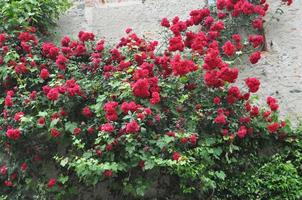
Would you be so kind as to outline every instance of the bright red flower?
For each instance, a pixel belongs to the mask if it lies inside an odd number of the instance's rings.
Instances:
[[[247,78],[245,81],[245,82],[248,87],[250,92],[253,93],[257,92],[259,90],[260,82],[257,78]]]
[[[14,119],[16,122],[20,122],[21,118],[25,115],[24,114],[23,112],[19,112],[14,115]]]
[[[65,70],[66,68],[66,64],[68,60],[64,55],[58,55],[57,60],[56,58],[56,63],[57,67],[61,70]]]
[[[105,112],[106,115],[105,116],[108,121],[115,121],[119,118],[118,117],[116,110],[117,106],[118,108],[118,103],[113,101],[109,102],[107,102],[104,106],[103,108]]]
[[[252,53],[249,58],[249,59],[252,64],[256,64],[260,59],[261,58],[261,54],[258,50],[257,52]]]
[[[79,37],[80,41],[85,42],[91,40],[89,41],[93,41],[95,39],[95,35],[93,33],[89,32],[80,31],[78,34],[78,39]]]
[[[75,129],[74,127],[73,133],[75,136],[79,135],[81,133],[81,129],[77,127]]]
[[[277,132],[280,127],[279,123],[278,122],[274,122],[274,123],[267,125],[267,128],[270,133],[274,133]]]
[[[226,118],[224,114],[219,114],[214,120],[215,123],[223,125],[227,123]]]
[[[110,123],[105,123],[107,124],[103,124],[101,127],[101,131],[110,133],[114,131],[115,130],[114,126]]]
[[[37,123],[41,126],[44,126],[45,124],[45,118],[44,117],[40,117],[37,122],[39,122]]]
[[[5,99],[5,106],[9,107],[13,106],[12,96],[8,95],[7,95]]]
[[[13,183],[11,181],[7,180],[5,180],[4,183],[5,186],[9,187],[13,186]]]
[[[188,139],[189,138],[184,137],[182,138],[180,139],[182,140],[180,140],[182,144],[186,145],[185,144],[187,143]]]
[[[54,178],[52,178],[48,181],[47,186],[48,188],[52,188],[56,183],[58,181]]]
[[[217,105],[221,103],[221,99],[219,97],[215,97],[213,100],[213,103]]]
[[[260,30],[263,29],[263,19],[262,18],[258,18],[254,20],[253,19],[252,24],[253,28]]]
[[[182,38],[179,34],[179,36],[174,37],[169,40],[169,51],[175,51],[180,50],[178,51],[183,51],[185,46],[182,40]]]
[[[160,102],[160,96],[158,92],[153,92],[152,95],[152,99],[151,97],[150,102],[153,106],[154,105]]]
[[[181,154],[177,152],[173,152],[172,157],[173,160],[178,161],[179,161],[180,157],[181,159]]]
[[[248,39],[251,44],[252,42],[253,47],[256,48],[260,46],[264,43],[264,37],[261,35],[249,35]]]
[[[171,64],[173,71],[174,75],[178,76],[182,76],[194,71],[196,71],[198,68],[193,61],[189,60],[181,60],[181,56],[180,55],[176,55],[172,61],[171,60]]]
[[[6,165],[4,165],[0,167],[0,174],[4,176],[8,175],[7,174],[7,171],[8,169]]]
[[[85,107],[84,107],[82,111],[82,115],[86,117],[87,118],[88,118],[92,117],[92,113],[89,107],[87,106]]]
[[[189,140],[191,144],[192,145],[196,145],[198,138],[199,137],[195,134],[191,134],[193,135],[190,135]]]
[[[51,136],[55,138],[60,136],[60,132],[56,129],[54,128],[52,129],[51,130]]]
[[[149,87],[149,83],[148,79],[140,79],[138,80],[134,83],[132,87],[134,95],[138,97],[142,97],[143,98],[148,97],[150,96]]]
[[[123,114],[127,115],[130,110],[132,113],[137,111],[137,110],[139,106],[133,101],[129,102],[123,102],[121,106],[121,111],[122,109]]]
[[[230,42],[232,41],[227,41],[223,46],[222,48],[224,52],[225,55],[229,56],[229,57],[234,55],[235,51],[235,46]]]
[[[40,78],[44,80],[48,79],[49,77],[49,73],[47,69],[42,69],[40,73]]]
[[[59,92],[57,88],[52,88],[52,90],[51,88],[47,94],[47,98],[50,100],[54,101],[58,100],[59,96]]]
[[[126,124],[126,133],[136,133],[140,131],[140,127],[138,123],[137,122],[133,120],[134,121],[130,121],[132,122]]]
[[[241,126],[238,131],[237,134],[239,138],[244,138],[246,136],[247,132],[247,130],[245,126]]]
[[[9,138],[13,140],[17,140],[21,137],[21,133],[19,129],[8,129],[6,133],[6,136]]]
[[[164,28],[165,27],[169,28],[170,26],[169,20],[167,18],[163,18],[161,22],[161,24]]]

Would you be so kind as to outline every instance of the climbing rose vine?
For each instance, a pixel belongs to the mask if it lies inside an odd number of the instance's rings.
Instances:
[[[65,36],[59,45],[39,41],[32,29],[14,34],[0,33],[0,61],[1,101],[0,135],[1,155],[4,159],[0,163],[0,181],[4,186],[0,188],[1,193],[13,198],[16,191],[22,191],[24,186],[32,194],[36,192],[53,196],[62,195],[62,188],[67,188],[74,183],[83,182],[88,185],[94,185],[102,181],[119,180],[131,182],[132,173],[143,173],[160,168],[170,170],[190,162],[189,153],[203,146],[208,139],[220,140],[221,151],[217,156],[227,155],[227,149],[235,145],[250,148],[247,144],[260,140],[271,141],[282,139],[287,135],[288,125],[278,117],[278,101],[272,97],[267,97],[267,106],[259,106],[253,97],[261,85],[257,77],[246,78],[244,87],[239,87],[236,82],[240,70],[235,67],[235,60],[246,53],[251,64],[255,64],[261,59],[261,50],[265,42],[262,32],[264,19],[268,6],[265,0],[257,1],[239,0],[241,1],[217,0],[215,10],[204,8],[191,11],[188,19],[182,20],[177,16],[171,20],[164,18],[161,23],[166,40],[163,45],[156,41],[148,41],[138,36],[130,29],[126,29],[126,34],[115,47],[108,47],[103,40],[97,41],[94,33],[80,31],[77,41]],[[247,39],[234,29],[227,30],[229,19],[247,19],[251,31]],[[21,198],[29,194],[20,192]],[[287,1],[288,6],[293,2]]]

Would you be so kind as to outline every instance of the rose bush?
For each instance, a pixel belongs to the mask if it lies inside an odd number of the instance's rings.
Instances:
[[[40,42],[31,31],[16,34],[2,33],[0,37],[0,57],[1,105],[0,132],[1,156],[3,160],[0,164],[0,179],[4,186],[0,188],[2,198],[15,199],[45,199],[49,198],[64,199],[80,195],[83,191],[92,190],[94,200],[99,198],[95,192],[97,186],[103,182],[107,183],[113,195],[133,199],[144,196],[150,186],[158,185],[163,192],[156,193],[156,199],[162,196],[172,198],[176,195],[187,196],[193,199],[215,198],[235,199],[232,188],[227,188],[223,183],[247,171],[268,161],[272,155],[288,147],[288,141],[298,141],[300,130],[292,130],[289,123],[279,119],[277,99],[271,97],[267,97],[267,106],[262,106],[257,103],[255,94],[260,86],[260,81],[255,77],[246,78],[244,89],[235,85],[239,71],[235,66],[235,60],[243,54],[249,54],[251,63],[257,63],[261,56],[259,50],[264,41],[263,36],[256,34],[267,9],[266,1],[217,1],[218,16],[206,8],[192,11],[189,18],[183,21],[176,17],[171,21],[164,18],[161,23],[165,30],[166,43],[159,45],[157,41],[148,41],[139,37],[128,28],[125,35],[115,47],[107,47],[104,40],[96,41],[93,33],[79,32],[77,40],[72,40],[67,36],[62,39],[60,45]],[[231,17],[248,17],[249,24],[256,32],[246,38],[237,33],[229,34],[224,22]],[[298,190],[295,194],[297,198],[301,197]],[[202,28],[196,32],[194,26]],[[293,168],[292,174],[298,176]],[[260,183],[263,188],[270,188]],[[269,153],[263,153],[269,148]],[[263,174],[268,169],[264,167]]]

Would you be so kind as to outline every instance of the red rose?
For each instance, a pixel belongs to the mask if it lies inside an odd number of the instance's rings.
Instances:
[[[177,152],[174,152],[172,155],[172,159],[176,161],[179,161],[180,157],[181,159],[181,154]]]
[[[92,113],[89,107],[84,107],[82,111],[83,116],[87,117],[85,118],[90,118],[92,115]]]
[[[26,171],[26,170],[28,167],[26,163],[22,163],[20,167],[22,171]]]
[[[89,134],[93,134],[94,132],[94,128],[93,127],[89,127],[87,130],[87,131]]]
[[[238,131],[237,134],[239,138],[244,138],[246,136],[247,132],[247,130],[245,126],[241,126]]]
[[[132,102],[127,103],[129,102],[123,102],[121,106],[121,111],[122,109],[123,114],[127,115],[130,110],[132,113],[136,111],[138,108],[139,107],[135,102],[131,101]]]
[[[170,137],[175,137],[176,135],[174,132],[170,131],[165,134]]]
[[[101,131],[110,133],[114,131],[115,130],[114,126],[110,123],[105,123],[107,124],[103,124],[101,127]]]
[[[39,122],[37,123],[41,126],[44,126],[45,124],[45,118],[44,117],[40,117],[37,122]]]
[[[181,142],[182,144],[186,144],[188,140],[188,138],[184,137],[182,139],[181,137]]]
[[[198,136],[196,134],[192,134],[191,136],[190,134],[189,140],[191,144],[192,145],[196,145],[197,139],[198,141]]]
[[[113,145],[111,144],[107,144],[105,148],[106,148],[106,151],[111,151],[113,149]]]
[[[21,118],[25,115],[24,114],[23,112],[19,112],[14,115],[14,119],[16,122],[20,122]]]
[[[7,175],[7,170],[8,170],[7,166],[4,165],[0,167],[0,172],[3,176]]]
[[[250,92],[253,93],[257,92],[259,90],[260,82],[257,78],[247,78],[245,81],[245,82],[248,87]]]
[[[4,181],[5,186],[9,187],[13,186],[13,183],[11,181],[7,180]]]
[[[235,51],[235,46],[230,42],[232,41],[227,41],[223,46],[222,48],[224,52],[225,55],[229,56],[229,57],[234,55]]]
[[[257,52],[252,53],[249,58],[249,59],[252,64],[256,64],[259,60],[261,57],[261,53],[257,51]]]
[[[113,173],[112,170],[105,170],[103,174],[105,175],[103,176],[110,177],[114,174]]]
[[[169,28],[170,26],[169,20],[167,18],[163,18],[161,22],[161,24],[164,28],[165,27]]]
[[[54,89],[50,89],[50,90],[47,94],[47,98],[50,100],[54,101],[58,100],[59,96],[59,92],[57,88],[52,88]]]
[[[149,89],[150,85],[149,84],[148,79],[140,79],[138,80],[134,83],[132,88],[133,90],[133,92],[135,96],[144,98],[145,97],[149,97],[150,95]]]
[[[126,124],[126,133],[136,133],[140,131],[140,127],[138,123],[137,122],[133,120],[134,121],[130,121],[132,122]]]
[[[60,136],[60,132],[56,129],[51,129],[51,136],[55,138],[59,136]]]
[[[20,138],[21,134],[20,130],[18,129],[8,129],[6,133],[6,136],[11,139],[14,140],[16,140]]]
[[[274,133],[278,131],[279,127],[280,127],[278,122],[274,122],[274,123],[268,125],[267,128],[270,133]]]
[[[219,114],[214,120],[215,123],[223,125],[227,123],[226,118],[224,114]]]
[[[258,18],[254,20],[253,19],[252,24],[253,28],[260,30],[263,29],[263,19],[262,18]]]
[[[73,132],[75,136],[79,135],[81,133],[81,129],[77,127],[75,128],[74,128]]]
[[[56,63],[57,67],[61,70],[65,70],[66,68],[66,64],[68,60],[65,56],[61,55],[58,55],[57,60],[56,58]]]
[[[44,81],[45,80],[49,78],[49,73],[47,69],[42,69],[40,73],[40,79],[41,77]]]
[[[154,105],[160,102],[160,96],[158,92],[153,92],[152,95],[152,99],[151,97],[150,102],[153,106]]]
[[[215,97],[213,100],[213,103],[217,105],[221,103],[221,101],[219,97]]]
[[[47,187],[50,188],[51,188],[56,184],[57,180],[55,178],[51,178],[48,182]]]

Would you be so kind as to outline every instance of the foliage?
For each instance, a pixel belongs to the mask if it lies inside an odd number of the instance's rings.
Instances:
[[[0,3],[0,21],[2,22],[0,26],[0,30],[8,31],[10,32],[16,30],[25,29],[30,26],[37,27],[38,31],[45,34],[55,25],[56,21],[62,12],[66,11],[70,6],[71,4],[69,0],[2,0]]]
[[[131,199],[147,198],[150,188],[155,185],[158,191],[155,198],[173,198],[179,196],[193,199],[218,198],[236,199],[237,195],[250,195],[249,199],[258,199],[253,194],[259,190],[259,195],[270,195],[274,198],[281,197],[299,199],[300,192],[297,184],[301,179],[298,168],[299,158],[295,159],[291,162],[273,155],[288,147],[286,141],[299,136],[299,130],[293,130],[288,122],[279,118],[277,100],[272,97],[267,97],[267,106],[259,105],[255,94],[259,90],[260,82],[257,78],[251,77],[245,80],[245,87],[239,88],[236,84],[239,70],[235,66],[236,61],[243,54],[248,54],[251,63],[257,63],[262,54],[258,51],[264,41],[262,35],[253,35],[263,28],[258,23],[252,35],[245,37],[235,34],[226,34],[224,23],[230,16],[236,17],[237,3],[230,2],[234,9],[222,7],[217,9],[226,12],[224,18],[206,8],[192,11],[189,18],[183,22],[176,16],[171,22],[167,19],[162,20],[166,42],[159,46],[157,41],[147,41],[138,37],[130,28],[126,30],[127,35],[114,47],[107,47],[102,40],[96,42],[93,33],[80,32],[77,40],[72,40],[67,36],[62,39],[60,47],[50,43],[41,43],[32,32],[28,31],[16,34],[4,33],[0,34],[0,68],[1,94],[0,143],[1,151],[0,180],[4,185],[0,190],[8,199],[71,199],[85,191],[90,191],[94,195],[96,188],[106,182],[113,196]],[[265,14],[265,4],[251,3],[246,0],[237,17],[247,16],[247,23],[251,24]],[[235,184],[243,177],[256,181],[247,183],[247,193],[234,192],[223,183]],[[289,191],[284,185],[293,191],[284,197],[274,191]],[[279,177],[282,185],[272,186]],[[271,180],[266,174],[276,174]],[[251,12],[246,6],[255,10]],[[202,28],[195,32],[197,26]],[[276,160],[269,162],[270,157]],[[90,199],[99,199],[95,196]]]

